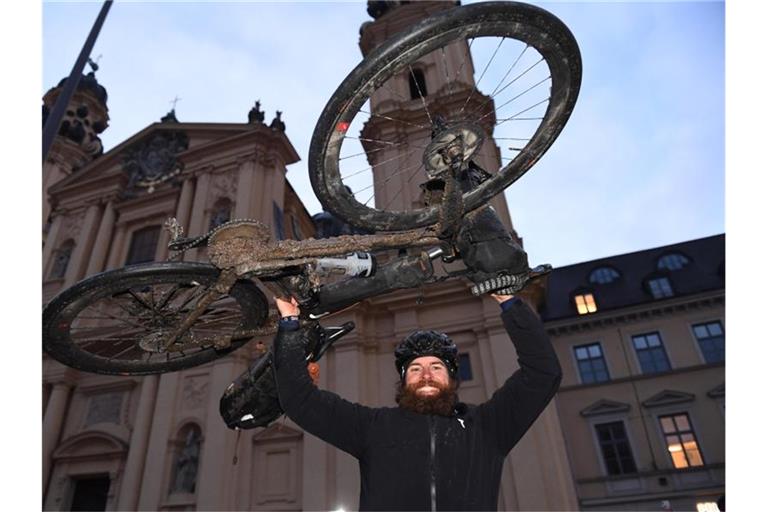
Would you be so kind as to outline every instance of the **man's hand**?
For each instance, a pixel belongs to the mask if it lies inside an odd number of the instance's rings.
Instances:
[[[275,297],[275,301],[281,318],[293,316],[299,316],[300,311],[296,299],[292,297],[288,300],[277,297]]]
[[[489,295],[493,298],[500,304],[510,299],[514,298],[514,295],[503,295],[490,293]]]

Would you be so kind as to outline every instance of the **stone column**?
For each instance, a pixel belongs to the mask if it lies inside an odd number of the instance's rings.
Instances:
[[[231,464],[235,451],[236,433],[226,427],[219,414],[219,403],[222,392],[246,366],[246,359],[236,356],[229,356],[214,362],[209,379],[209,391],[203,444],[197,479],[197,510],[232,510],[237,500],[235,485],[241,466]],[[246,449],[252,449],[251,445]]]
[[[59,215],[54,218],[44,246],[42,259],[43,271],[45,273],[49,265],[51,256],[55,247],[58,242],[57,238],[62,224],[63,216]],[[43,278],[45,279],[48,276],[44,274]]]
[[[126,225],[117,223],[117,226],[112,245],[109,251],[109,255],[106,270],[118,268],[118,267],[122,266],[122,250],[126,236]]]
[[[103,270],[112,240],[112,233],[116,216],[113,202],[109,201],[105,206],[101,221],[99,226],[91,253],[91,257],[86,270],[86,276],[91,275],[99,272]]]
[[[210,181],[210,174],[204,173],[199,175],[196,182],[195,191],[191,214],[189,224],[189,229],[188,233],[193,234],[201,234],[206,231],[204,223],[205,219],[205,211],[206,201],[209,189]],[[187,251],[185,260],[190,261],[197,261],[199,250],[195,248]]]
[[[159,381],[159,388],[156,395],[152,416],[144,466],[152,469],[143,472],[138,503],[134,510],[145,510],[154,511],[158,510],[164,497],[168,493],[167,485],[168,467],[166,463],[169,456],[169,444],[174,418],[174,407],[180,379],[180,372],[161,374]]]
[[[55,449],[59,439],[66,414],[66,410],[68,405],[72,384],[65,382],[57,382],[53,387],[43,421],[43,490],[46,490],[52,467],[52,454]]]
[[[140,396],[130,441],[129,450],[118,497],[118,510],[136,510],[140,492],[140,487],[146,459],[152,416],[156,399],[159,379],[157,374],[143,377]]]
[[[91,204],[87,209],[83,220],[83,224],[70,260],[68,268],[65,277],[64,288],[67,288],[83,277],[84,272],[91,254],[91,248],[100,216],[100,207],[95,204]]]
[[[254,189],[256,178],[256,171],[254,157],[249,157],[238,162],[239,167],[238,184],[233,218],[259,218],[257,209],[259,205],[254,205]]]

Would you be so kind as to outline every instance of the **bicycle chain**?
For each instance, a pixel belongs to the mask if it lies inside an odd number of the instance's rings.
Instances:
[[[172,255],[167,259],[172,260],[181,257],[185,251],[202,244],[204,240],[209,239],[219,231],[226,228],[250,223],[251,224],[257,223],[262,224],[261,222],[255,219],[234,219],[223,223],[211,229],[205,234],[189,239],[178,248],[171,248],[175,241],[182,238],[183,230],[175,218],[169,218],[166,222],[164,226],[171,234],[171,239],[168,245]]]

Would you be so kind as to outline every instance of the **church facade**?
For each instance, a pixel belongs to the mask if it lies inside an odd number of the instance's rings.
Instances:
[[[358,505],[359,478],[356,460],[305,433],[285,417],[266,428],[236,432],[227,429],[217,411],[222,390],[255,358],[248,345],[228,356],[189,370],[143,377],[111,377],[79,372],[43,356],[43,505],[45,510],[67,510],[82,506],[106,510],[354,510]],[[286,178],[287,166],[299,160],[278,117],[268,125],[256,104],[245,123],[180,123],[173,112],[104,153],[97,136],[108,124],[106,92],[93,78],[90,88],[82,84],[73,100],[71,124],[61,131],[45,164],[43,290],[45,301],[85,277],[129,264],[167,260],[169,234],[161,227],[166,218],[175,216],[191,236],[229,219],[251,217],[272,227],[274,237],[301,239],[317,235],[314,222]],[[468,282],[450,280],[420,289],[407,290],[368,300],[328,319],[329,326],[353,319],[358,327],[334,346],[321,361],[320,386],[351,400],[374,406],[394,405],[394,345],[418,327],[446,331],[458,343],[467,373],[459,392],[463,402],[484,402],[517,368],[514,350],[501,323],[496,301],[471,296]],[[576,495],[555,405],[550,405],[508,458],[502,478],[499,508],[533,510],[576,509]],[[373,20],[361,28],[361,50],[366,53],[391,33],[453,3],[439,2],[404,3],[397,7],[371,1]],[[485,169],[499,168],[498,151],[490,143],[481,158]],[[437,97],[441,78],[424,66],[422,81]],[[492,202],[507,227],[513,229],[503,194]],[[531,286],[525,298],[535,306],[543,297],[543,287]],[[204,249],[185,251],[183,261],[206,261]],[[417,202],[419,188],[415,189],[397,200]],[[380,98],[379,113],[392,106],[394,98]],[[58,91],[54,88],[43,100],[49,109]],[[77,116],[80,104],[88,105],[86,117]],[[387,125],[366,126],[366,130],[387,130]],[[415,138],[429,137],[427,132],[406,134]],[[82,138],[77,123],[87,132]],[[388,193],[379,186],[375,194]]]

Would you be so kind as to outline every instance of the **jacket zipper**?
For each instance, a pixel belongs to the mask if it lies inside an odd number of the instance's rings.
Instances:
[[[430,484],[431,506],[431,511],[436,512],[436,489],[435,466],[435,429],[434,418],[430,414],[429,418],[430,436]]]

